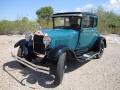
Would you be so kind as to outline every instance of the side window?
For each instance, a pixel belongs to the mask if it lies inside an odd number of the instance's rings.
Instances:
[[[94,27],[97,27],[98,19],[96,18],[94,18]]]
[[[87,28],[94,27],[94,17],[86,16],[83,18],[83,28]]]

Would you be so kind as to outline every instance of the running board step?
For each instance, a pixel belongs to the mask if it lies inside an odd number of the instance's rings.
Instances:
[[[89,52],[85,54],[81,55],[83,56],[77,57],[77,58],[79,62],[83,62],[91,59],[97,55],[99,53],[92,51],[90,52]]]

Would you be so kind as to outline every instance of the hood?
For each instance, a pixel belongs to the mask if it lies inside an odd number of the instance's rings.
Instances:
[[[63,38],[67,37],[68,38],[72,37],[75,33],[76,35],[76,31],[71,29],[67,30],[69,29],[46,29],[41,31],[45,34],[47,33],[50,38],[51,36],[51,39]]]
[[[70,29],[46,29],[48,30],[43,30],[41,31],[45,34],[49,34],[48,35],[51,39],[52,41],[50,46],[53,47],[55,47],[59,45],[63,45],[68,46],[72,48],[75,48],[77,41],[78,35],[78,31]]]

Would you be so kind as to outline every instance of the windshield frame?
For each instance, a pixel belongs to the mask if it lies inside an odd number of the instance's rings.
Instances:
[[[59,16],[55,17],[52,17],[53,23],[53,29],[78,29],[76,30],[81,29],[82,17],[78,16]],[[80,23],[79,21],[80,25],[79,23],[79,28],[72,28],[71,26],[55,26],[55,19],[58,18],[70,18],[71,17],[76,17],[80,19]],[[64,24],[65,25],[65,21]]]

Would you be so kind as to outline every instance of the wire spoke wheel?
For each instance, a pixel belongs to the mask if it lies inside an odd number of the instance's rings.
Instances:
[[[33,60],[31,58],[27,57],[24,56],[24,52],[22,48],[23,47],[19,47],[17,54],[17,56],[21,58],[25,58],[27,61],[31,62]],[[26,67],[24,64],[20,63],[19,63],[22,67]]]
[[[99,47],[99,51],[97,55],[96,54],[96,59],[102,58],[100,57],[103,55],[104,49],[104,42],[102,40]]]

